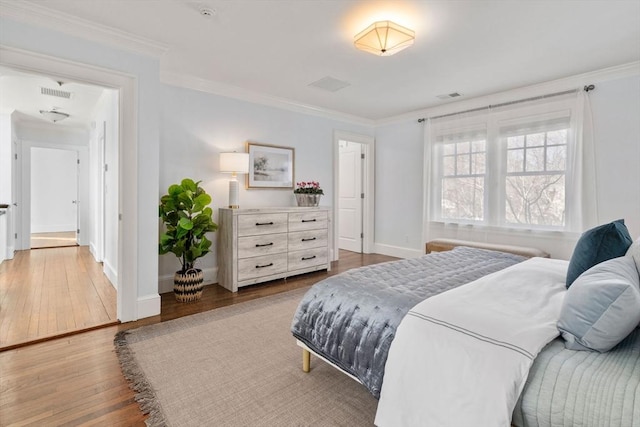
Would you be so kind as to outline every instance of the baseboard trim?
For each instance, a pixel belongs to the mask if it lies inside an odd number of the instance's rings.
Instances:
[[[161,298],[159,294],[153,294],[137,298],[137,319],[140,319],[153,316],[159,315],[161,312]]]
[[[163,275],[159,277],[158,290],[160,294],[164,293],[173,292],[174,274],[168,275]],[[203,269],[204,277],[204,284],[212,284],[218,282],[217,277],[218,271],[218,267],[211,268],[207,268]]]
[[[374,252],[379,254],[401,258],[416,258],[422,256],[423,252],[420,250],[400,247],[389,245],[382,244],[378,243],[374,243]]]
[[[105,275],[109,280],[116,290],[118,290],[118,281],[117,274],[116,270],[112,267],[108,261],[109,260],[103,260],[103,271]]]
[[[33,225],[31,228],[31,234],[37,233],[60,232],[75,232],[77,228],[77,224],[59,224],[45,225],[39,224],[41,225]]]

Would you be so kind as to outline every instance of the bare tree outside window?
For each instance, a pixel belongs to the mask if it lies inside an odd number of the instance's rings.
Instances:
[[[486,153],[486,140],[482,140],[467,141],[443,144],[442,169],[443,173],[442,182],[441,215],[443,219],[457,219],[473,221],[484,221],[484,197]]]
[[[505,195],[505,219],[508,223],[534,225],[557,226],[565,226],[565,176],[567,145],[567,129],[513,136],[506,138],[507,152],[507,169]]]

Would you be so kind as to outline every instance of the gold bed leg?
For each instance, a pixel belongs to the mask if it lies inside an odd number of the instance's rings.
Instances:
[[[307,373],[310,372],[310,353],[307,349],[303,349],[302,357],[303,365],[303,369],[302,367],[303,372]]]

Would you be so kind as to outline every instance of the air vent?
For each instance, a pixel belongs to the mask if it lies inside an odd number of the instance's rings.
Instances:
[[[462,96],[461,94],[457,92],[453,92],[448,94],[438,95],[437,98],[442,99],[449,99],[458,97]]]
[[[44,95],[52,96],[57,97],[68,99],[70,99],[72,94],[71,92],[54,89],[43,87],[41,87],[41,94]]]
[[[309,84],[308,86],[315,87],[327,91],[331,92],[335,92],[346,87],[350,86],[350,83],[336,79],[327,75],[326,77]]]

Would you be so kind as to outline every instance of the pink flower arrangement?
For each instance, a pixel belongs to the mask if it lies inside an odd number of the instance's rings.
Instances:
[[[309,182],[300,182],[296,183],[296,188],[294,191],[295,194],[315,194],[324,195],[323,191],[320,187],[319,182],[311,181]]]

